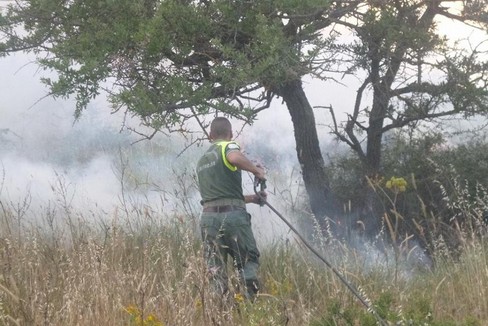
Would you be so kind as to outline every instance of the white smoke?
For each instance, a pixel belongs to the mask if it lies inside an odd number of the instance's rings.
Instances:
[[[171,141],[163,137],[156,137],[152,140],[135,143],[139,137],[121,130],[123,123],[134,123],[121,114],[112,114],[110,106],[102,97],[91,103],[76,123],[73,116],[75,104],[71,99],[54,99],[50,97],[44,97],[48,91],[39,81],[40,77],[48,76],[49,72],[40,72],[30,56],[18,54],[0,60],[0,117],[0,165],[3,177],[1,199],[10,202],[21,202],[26,195],[32,199],[31,207],[50,200],[57,195],[55,185],[62,182],[73,197],[72,203],[74,209],[80,209],[95,205],[108,210],[112,207],[120,204],[122,188],[134,198],[140,196],[145,199],[152,198],[156,189],[169,185],[174,186],[175,182],[169,181],[172,174],[179,173],[181,166],[188,163],[187,154],[177,158],[178,146],[183,146],[183,140],[176,136],[172,137]]]

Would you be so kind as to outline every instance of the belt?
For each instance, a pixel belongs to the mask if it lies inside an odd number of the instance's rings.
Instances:
[[[203,208],[203,212],[208,212],[221,213],[234,211],[239,210],[245,210],[245,208],[241,206],[229,205],[224,205],[222,206],[211,206],[205,207]]]

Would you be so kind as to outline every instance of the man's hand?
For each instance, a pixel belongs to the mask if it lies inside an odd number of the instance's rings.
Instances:
[[[256,169],[253,174],[256,175],[254,176],[260,180],[261,180],[265,181],[266,179],[265,175],[265,171],[263,167],[261,165],[257,164],[256,167]]]
[[[259,193],[255,195],[256,199],[255,205],[256,204],[263,206],[267,200],[267,193],[264,191],[259,191]]]

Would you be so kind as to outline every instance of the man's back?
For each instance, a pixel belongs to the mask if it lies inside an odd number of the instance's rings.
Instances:
[[[213,201],[219,199],[239,199],[244,200],[242,189],[242,180],[241,171],[227,161],[226,156],[229,151],[239,150],[238,144],[234,142],[224,141],[215,141],[198,162],[196,167],[200,192],[204,203]]]

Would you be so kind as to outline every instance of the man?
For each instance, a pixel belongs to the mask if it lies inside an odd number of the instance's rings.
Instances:
[[[252,300],[258,292],[259,286],[257,275],[259,264],[259,254],[251,226],[251,217],[246,210],[245,204],[250,203],[261,204],[266,198],[266,193],[262,192],[259,196],[255,194],[243,196],[241,170],[250,172],[261,180],[265,180],[264,170],[259,166],[254,164],[243,155],[238,144],[232,140],[233,136],[231,122],[223,117],[217,117],[212,121],[209,134],[212,145],[197,163],[197,173],[200,193],[202,198],[203,210],[201,216],[200,226],[205,247],[205,257],[213,284],[220,295],[228,291],[228,280],[226,268],[228,255],[233,258],[234,266],[239,273],[241,282],[245,289],[243,295]]]

